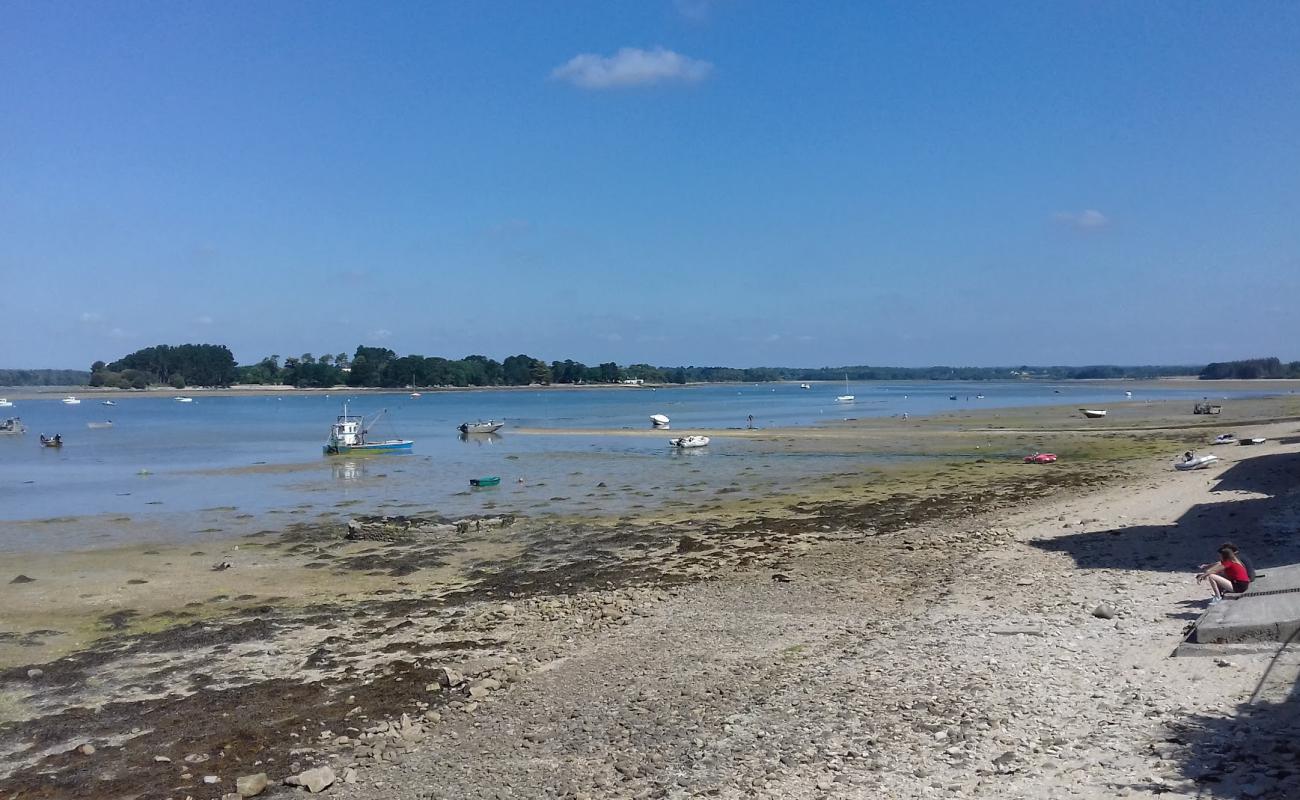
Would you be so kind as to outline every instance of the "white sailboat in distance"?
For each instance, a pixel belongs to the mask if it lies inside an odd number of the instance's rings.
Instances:
[[[855,395],[847,393],[849,386],[847,372],[845,375],[845,394],[836,397],[836,402],[843,403],[851,403],[855,402]]]

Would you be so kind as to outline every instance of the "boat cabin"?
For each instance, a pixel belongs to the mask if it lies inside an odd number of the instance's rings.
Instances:
[[[329,439],[332,445],[356,446],[364,443],[362,422],[364,417],[344,414],[338,416],[335,423],[331,427]]]

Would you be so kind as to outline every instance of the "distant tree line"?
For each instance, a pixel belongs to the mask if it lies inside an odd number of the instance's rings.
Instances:
[[[1276,357],[1262,358],[1210,363],[1198,374],[1201,380],[1231,379],[1275,379],[1300,378],[1300,361],[1295,361],[1284,364]]]
[[[86,385],[91,373],[82,370],[42,369],[0,369],[0,386],[63,386]]]
[[[139,350],[111,363],[96,361],[88,377],[89,385],[139,389],[163,383],[179,388],[189,385],[228,386],[232,384],[285,385],[306,388],[323,388],[342,385],[373,388],[518,386],[541,384],[605,384],[628,380],[662,384],[794,381],[869,381],[966,380],[974,381],[1019,380],[1144,379],[1198,374],[1202,377],[1297,377],[1297,363],[1283,366],[1275,358],[1199,366],[1122,366],[892,367],[859,365],[813,368],[766,367],[746,368],[695,366],[668,367],[639,363],[622,366],[612,361],[591,366],[571,360],[549,362],[521,353],[499,361],[479,354],[457,359],[416,355],[399,356],[388,348],[360,346],[352,353],[290,356],[270,355],[253,364],[237,365],[229,349],[223,345],[187,344],[178,346],[160,345]],[[45,385],[86,383],[87,373],[75,371],[5,370],[0,376],[46,375]],[[1241,370],[1252,374],[1234,374],[1235,365],[1257,365]]]
[[[167,384],[179,389],[189,385],[227,387],[236,380],[238,374],[234,357],[226,345],[186,344],[180,346],[158,345],[137,351],[109,364],[97,360],[92,366],[89,381],[90,386],[130,389],[142,389],[155,384]]]

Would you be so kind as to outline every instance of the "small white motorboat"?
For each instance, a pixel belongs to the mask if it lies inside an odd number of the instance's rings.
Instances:
[[[1215,437],[1212,443],[1218,445],[1225,444],[1231,444],[1236,443],[1237,440],[1234,434],[1228,433],[1224,434],[1221,434]]]
[[[193,403],[193,398],[182,396],[177,396],[173,398],[175,402],[186,403]]]
[[[0,435],[19,435],[27,432],[19,417],[11,417],[0,422]]]
[[[1266,437],[1254,437],[1252,438],[1242,438],[1237,440],[1237,444],[1242,446],[1259,445],[1266,442]]]
[[[1125,391],[1125,397],[1130,399],[1133,395],[1132,391]]]
[[[1101,418],[1106,416],[1107,412],[1106,410],[1089,409],[1082,409],[1081,407],[1080,412],[1087,418]]]
[[[654,427],[667,427],[670,423],[670,418],[662,414],[654,414],[649,417]]]
[[[80,404],[82,401],[74,396],[69,395],[61,400],[62,404],[73,405]]]
[[[106,406],[114,406],[116,405],[115,401],[111,400],[105,400],[100,403]]]
[[[706,446],[710,443],[710,437],[699,435],[689,435],[687,436],[671,439],[669,441],[670,446],[678,448],[696,448]]]
[[[1175,469],[1181,471],[1187,471],[1204,468],[1211,464],[1221,460],[1217,455],[1201,455],[1179,461],[1174,464]]]
[[[95,422],[87,422],[87,429],[105,429],[112,428],[113,424],[111,420],[105,420],[107,421]]]
[[[806,383],[801,383],[800,385],[800,389],[806,390],[811,389],[811,388],[810,384]]]
[[[505,422],[493,420],[485,421],[480,420],[476,422],[466,422],[457,427],[462,434],[489,434],[494,433],[504,426]]]
[[[421,393],[417,392],[412,392],[409,396],[413,399],[417,399],[421,397]]]
[[[5,398],[0,398],[0,407],[6,408],[15,406],[12,402]]]

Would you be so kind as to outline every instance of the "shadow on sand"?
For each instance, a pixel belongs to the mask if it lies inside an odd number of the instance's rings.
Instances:
[[[1258,573],[1265,574],[1270,566],[1300,562],[1300,453],[1279,453],[1259,456],[1233,465],[1218,476],[1211,493],[1244,492],[1254,496],[1198,504],[1171,525],[1126,527],[1074,534],[1032,543],[1043,550],[1068,553],[1082,569],[1144,570],[1187,574],[1189,581],[1198,564],[1214,559],[1216,546],[1231,540],[1252,558]],[[1170,722],[1165,740],[1153,745],[1185,778],[1195,783],[1197,797],[1242,800],[1269,800],[1300,797],[1300,685],[1295,682],[1300,659],[1300,640],[1280,643],[1251,698],[1233,707],[1210,695],[1202,698],[1207,711]],[[1200,601],[1184,601],[1170,616],[1191,620],[1199,616]],[[1132,787],[1158,792],[1171,788],[1145,785]]]

